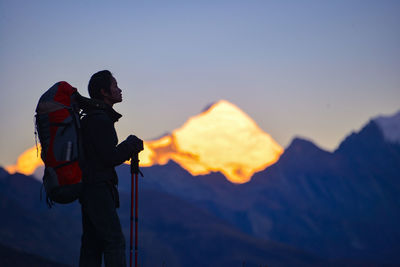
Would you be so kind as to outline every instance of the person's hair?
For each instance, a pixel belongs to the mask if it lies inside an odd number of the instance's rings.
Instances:
[[[103,100],[103,96],[101,93],[101,89],[103,89],[108,93],[110,93],[110,89],[112,80],[112,73],[108,70],[102,70],[92,75],[89,82],[88,87],[88,91],[91,98],[96,99]]]

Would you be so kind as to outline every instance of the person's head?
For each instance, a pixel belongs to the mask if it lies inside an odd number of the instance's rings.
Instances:
[[[122,90],[118,87],[116,79],[113,77],[111,72],[107,70],[103,70],[96,73],[92,75],[88,85],[88,91],[91,98],[95,99],[102,100],[106,103],[112,106],[113,104],[118,103],[122,101],[122,93],[121,95]]]

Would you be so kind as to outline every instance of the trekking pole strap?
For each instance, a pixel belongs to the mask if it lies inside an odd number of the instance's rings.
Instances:
[[[131,165],[130,163],[131,170],[131,174],[139,174],[143,177],[144,177],[143,173],[140,171],[139,166],[139,159],[138,154],[133,154],[131,160]]]

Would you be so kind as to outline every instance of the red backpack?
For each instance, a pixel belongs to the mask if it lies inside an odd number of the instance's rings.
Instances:
[[[41,153],[41,157],[45,165],[45,171],[43,179],[43,183],[46,193],[46,197],[47,203],[51,206],[54,202],[61,203],[69,203],[77,199],[81,192],[81,184],[82,174],[81,167],[83,163],[83,151],[81,142],[80,125],[80,109],[78,105],[78,99],[81,98],[76,89],[66,82],[62,81],[55,84],[40,97],[36,110],[36,131],[39,137],[40,143],[42,148]]]

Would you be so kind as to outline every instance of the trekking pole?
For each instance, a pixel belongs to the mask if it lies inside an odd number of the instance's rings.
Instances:
[[[137,267],[138,253],[138,174],[140,173],[143,178],[143,173],[139,170],[139,161],[138,154],[134,154],[131,159],[131,205],[130,228],[130,265],[128,266],[132,267],[133,242],[133,207],[134,201],[135,203],[135,265],[133,266]],[[134,200],[134,188],[135,189],[135,202]]]

